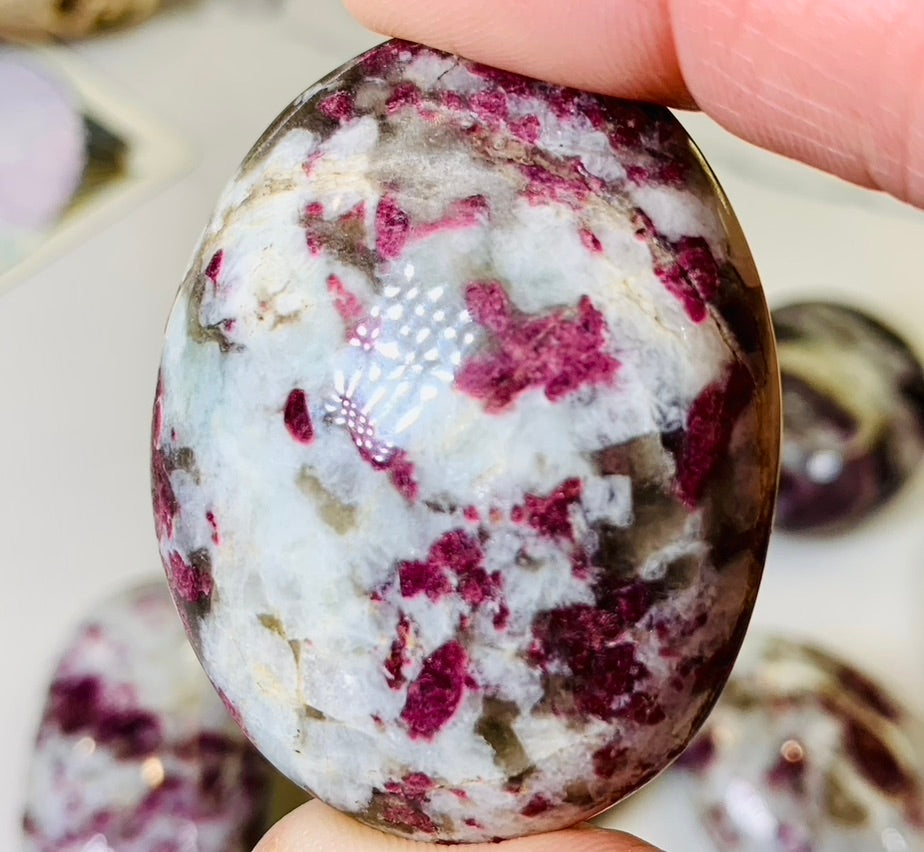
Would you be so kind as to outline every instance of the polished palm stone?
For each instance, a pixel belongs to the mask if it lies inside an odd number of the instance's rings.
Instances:
[[[728,685],[709,722],[676,764],[690,780],[689,791],[719,850],[742,852],[914,852],[924,849],[924,745],[921,726],[880,686],[852,666],[816,648],[777,638],[750,636]]]
[[[924,372],[918,359],[903,340],[872,317],[838,303],[810,302],[789,305],[773,311],[782,378],[784,431],[780,488],[776,519],[778,527],[791,530],[824,530],[850,527],[880,507],[904,484],[924,456]]]
[[[28,787],[22,848],[28,852],[243,852],[250,849],[268,802],[271,774],[268,766],[246,739],[213,690],[190,648],[163,581],[133,588],[99,605],[72,639],[53,676],[38,735]]]
[[[541,84],[411,44],[390,42],[351,62],[300,97],[259,141],[226,191],[202,238],[170,319],[157,392],[153,436],[153,497],[162,559],[197,652],[258,746],[284,773],[327,802],[383,829],[419,839],[472,841],[553,829],[590,816],[641,785],[682,749],[721,688],[745,629],[761,573],[775,488],[779,414],[769,316],[742,239],[718,190],[680,126],[666,111]]]

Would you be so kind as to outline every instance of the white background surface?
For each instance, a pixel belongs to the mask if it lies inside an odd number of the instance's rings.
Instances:
[[[188,142],[192,166],[155,194],[125,211],[0,298],[0,685],[0,850],[17,850],[22,793],[37,717],[54,662],[73,627],[90,606],[111,591],[160,571],[149,504],[148,435],[161,332],[191,250],[225,181],[265,126],[303,89],[329,70],[379,40],[353,24],[335,0],[203,0],[174,7],[140,28],[78,45],[80,57],[116,91]],[[924,350],[924,214],[757,151],[728,137],[700,116],[684,117],[728,191],[750,241],[772,305],[799,297],[831,296],[867,307]],[[924,479],[920,474],[886,511],[849,535],[820,540],[775,536],[753,624],[816,639],[871,671],[920,714],[924,712]],[[676,852],[709,848],[690,831],[670,788],[656,783],[605,819]]]

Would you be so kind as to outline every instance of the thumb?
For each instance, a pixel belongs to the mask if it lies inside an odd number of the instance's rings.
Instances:
[[[296,810],[277,823],[255,848],[254,852],[341,852],[348,849],[352,852],[424,852],[429,845],[385,834],[366,826],[314,799]],[[563,848],[571,852],[659,852],[656,848],[630,835],[591,827],[580,827],[560,832],[510,840],[499,844],[473,844],[464,846],[466,852],[560,852]]]

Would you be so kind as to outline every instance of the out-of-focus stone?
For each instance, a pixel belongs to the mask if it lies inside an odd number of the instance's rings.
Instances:
[[[924,453],[924,372],[915,354],[895,333],[864,313],[836,303],[811,302],[788,305],[773,312],[782,377],[784,429],[781,476],[776,522],[782,530],[843,530],[855,525],[884,504],[916,470]]]
[[[22,51],[0,47],[0,125],[3,129],[3,153],[0,157],[0,228],[5,232],[41,232],[56,222],[71,201],[80,184],[87,160],[85,127],[80,104],[74,92],[64,83],[45,72]],[[2,245],[0,245],[0,267],[2,267]]]
[[[96,609],[71,642],[53,677],[33,757],[24,822],[25,852],[66,852],[175,850],[185,852],[247,852],[263,826],[274,772],[247,741],[206,678],[190,648],[168,592],[161,583],[151,583],[117,596]]]
[[[160,4],[160,0],[0,0],[0,34],[15,35],[19,37],[52,37],[64,39],[73,39],[86,36],[95,32],[138,23],[153,14]]]
[[[691,780],[689,792],[719,849],[740,852],[909,852],[924,849],[924,743],[921,726],[880,686],[852,666],[816,648],[781,639],[749,636],[728,686],[708,722],[676,765]]]

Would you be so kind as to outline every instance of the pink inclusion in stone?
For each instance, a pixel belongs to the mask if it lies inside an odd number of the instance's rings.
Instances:
[[[509,111],[507,96],[502,90],[487,90],[474,93],[470,99],[470,106],[473,112],[487,124],[499,126],[507,119]]]
[[[309,412],[307,395],[300,389],[294,389],[289,393],[284,410],[284,423],[291,436],[301,444],[310,444],[314,438],[314,429]]]
[[[383,76],[390,70],[404,57],[412,57],[420,48],[413,44],[402,42],[388,42],[365,54],[360,59],[360,64],[365,74],[371,77]]]
[[[529,494],[525,495],[525,505],[513,507],[512,516],[515,521],[524,521],[543,536],[554,539],[561,538],[573,541],[574,535],[570,515],[570,507],[580,502],[583,489],[583,485],[580,479],[575,478],[564,481],[550,494],[546,497]]]
[[[155,447],[152,456],[152,485],[156,531],[159,539],[173,538],[175,527],[175,518],[179,511],[179,504],[171,484],[166,455],[160,447]]]
[[[401,449],[395,450],[387,460],[383,461],[375,457],[370,450],[361,443],[362,437],[351,433],[354,444],[357,448],[361,458],[375,470],[387,472],[390,480],[395,489],[409,502],[415,502],[419,496],[419,486],[414,475],[415,469],[406,452]]]
[[[679,497],[689,506],[695,506],[700,499],[707,483],[720,458],[726,453],[737,418],[747,405],[754,391],[754,382],[749,372],[739,361],[727,370],[723,378],[704,389],[691,406],[677,459],[678,473],[677,477]]]
[[[621,742],[612,742],[592,753],[592,757],[595,775],[602,778],[610,778],[625,767],[628,750]]]
[[[483,402],[489,412],[503,411],[520,394],[531,388],[542,387],[548,400],[556,401],[587,384],[595,385],[611,382],[620,363],[605,351],[607,326],[602,315],[585,295],[576,309],[559,309],[546,316],[535,317],[522,314],[514,308],[502,286],[497,281],[470,284],[466,291],[466,304],[471,317],[491,333],[489,350],[473,357],[463,365],[456,378],[456,384],[462,391]]]
[[[432,564],[428,562],[402,562],[399,571],[399,578],[401,593],[406,599],[422,594],[435,601],[452,592],[453,588],[452,582],[441,566]]]
[[[152,467],[152,489],[156,532],[159,539],[173,538],[175,527],[175,519],[179,511],[179,504],[171,483],[167,456],[162,447],[163,421],[163,382],[159,376],[157,385],[152,432],[153,436]]]
[[[213,511],[206,511],[206,519],[212,530],[211,539],[216,546],[220,546],[221,542],[221,534],[219,524]]]
[[[385,822],[394,825],[418,830],[426,834],[436,834],[439,829],[432,819],[417,807],[415,803],[410,803],[391,797],[382,807],[382,817]]]
[[[398,492],[409,502],[413,502],[419,497],[419,486],[414,477],[414,466],[404,450],[398,450],[382,468],[388,471],[390,480]]]
[[[398,570],[401,592],[404,597],[412,597],[422,593],[427,595],[432,600],[437,600],[454,589],[449,573],[462,577],[469,576],[481,566],[484,555],[479,542],[462,530],[452,530],[440,537],[431,547],[426,562],[401,562]]]
[[[386,195],[381,200],[376,210],[376,248],[380,257],[386,260],[392,260],[400,256],[404,248],[410,233],[410,221],[407,213],[398,206],[394,199]]]
[[[388,108],[389,112],[394,112],[405,107],[410,107],[415,108],[419,106],[422,96],[418,87],[409,81],[396,86],[393,93],[388,101]]]
[[[223,250],[218,249],[212,256],[207,266],[204,274],[216,285],[220,282],[221,275],[224,267],[225,257]]]
[[[700,237],[692,237],[686,236],[670,245],[675,252],[678,266],[685,272],[691,284],[706,302],[713,299],[719,288],[720,280],[719,268],[706,240]]]
[[[552,201],[570,204],[572,207],[579,208],[593,192],[587,178],[574,169],[570,177],[552,172],[540,165],[523,165],[520,169],[529,182],[525,194],[532,205],[540,205]]]
[[[539,793],[531,798],[521,810],[521,812],[524,816],[531,817],[537,816],[549,810],[552,805],[548,799]]]
[[[400,716],[414,739],[432,739],[451,719],[461,703],[468,677],[468,658],[465,650],[460,643],[453,641],[440,647],[424,661],[422,669],[416,680],[408,688],[407,699]]]
[[[178,552],[173,551],[170,556],[171,585],[181,599],[189,603],[197,603],[209,598],[213,589],[213,581],[210,574],[200,571],[185,561]]]
[[[590,251],[595,254],[603,252],[603,246],[599,239],[593,232],[583,227],[580,231],[580,236],[582,244]]]
[[[410,236],[419,239],[426,238],[443,231],[473,226],[486,219],[491,214],[487,199],[481,195],[475,195],[456,201],[450,206],[446,216],[434,222],[420,225],[412,229]]]
[[[541,134],[541,124],[539,120],[536,116],[530,115],[520,120],[509,123],[509,129],[516,137],[529,144],[535,143],[539,138]]]
[[[353,336],[355,326],[364,318],[366,311],[361,300],[353,293],[349,291],[340,277],[332,273],[327,280],[327,289],[333,298],[336,311],[343,321],[346,328],[348,338]]]
[[[708,317],[708,305],[718,291],[720,280],[719,268],[706,241],[698,237],[684,237],[673,243],[667,243],[673,258],[669,261],[659,261],[655,266],[655,271],[667,290],[680,301],[691,320],[697,323],[703,322]],[[648,237],[663,239],[658,237],[649,221],[646,226],[651,230]]]
[[[429,793],[437,787],[427,774],[420,772],[407,774],[401,781],[389,781],[383,786],[388,795],[383,803],[382,811],[385,821],[397,825],[416,828],[428,834],[436,834],[439,827],[422,811],[422,806],[429,802]]]
[[[427,774],[419,772],[409,774],[400,781],[389,781],[384,785],[387,792],[412,800],[424,799],[436,786]]]
[[[478,541],[463,530],[453,530],[440,537],[430,549],[427,560],[423,562],[401,562],[398,569],[399,588],[403,597],[408,598],[423,594],[435,602],[449,594],[455,593],[474,610],[492,602],[498,604],[493,623],[498,630],[505,627],[509,618],[509,610],[503,599],[503,581],[499,572],[488,573],[483,566],[484,553]]]
[[[386,681],[391,689],[399,689],[407,682],[403,670],[409,661],[407,651],[411,635],[411,623],[407,616],[402,614],[399,620],[396,631],[397,635],[391,646],[389,657],[385,662]]]
[[[320,112],[328,118],[335,121],[342,122],[352,119],[355,115],[355,106],[353,96],[349,92],[341,90],[333,94],[321,101],[318,108]]]
[[[608,721],[623,715],[623,706],[628,696],[635,692],[637,682],[647,676],[647,669],[635,658],[635,647],[625,634],[628,623],[621,615],[588,605],[580,604],[541,613],[533,622],[534,641],[529,654],[533,662],[548,670],[559,670],[562,665],[571,673],[568,682],[574,701],[573,708],[567,700],[559,711],[572,716],[576,710],[579,717],[593,716]]]

